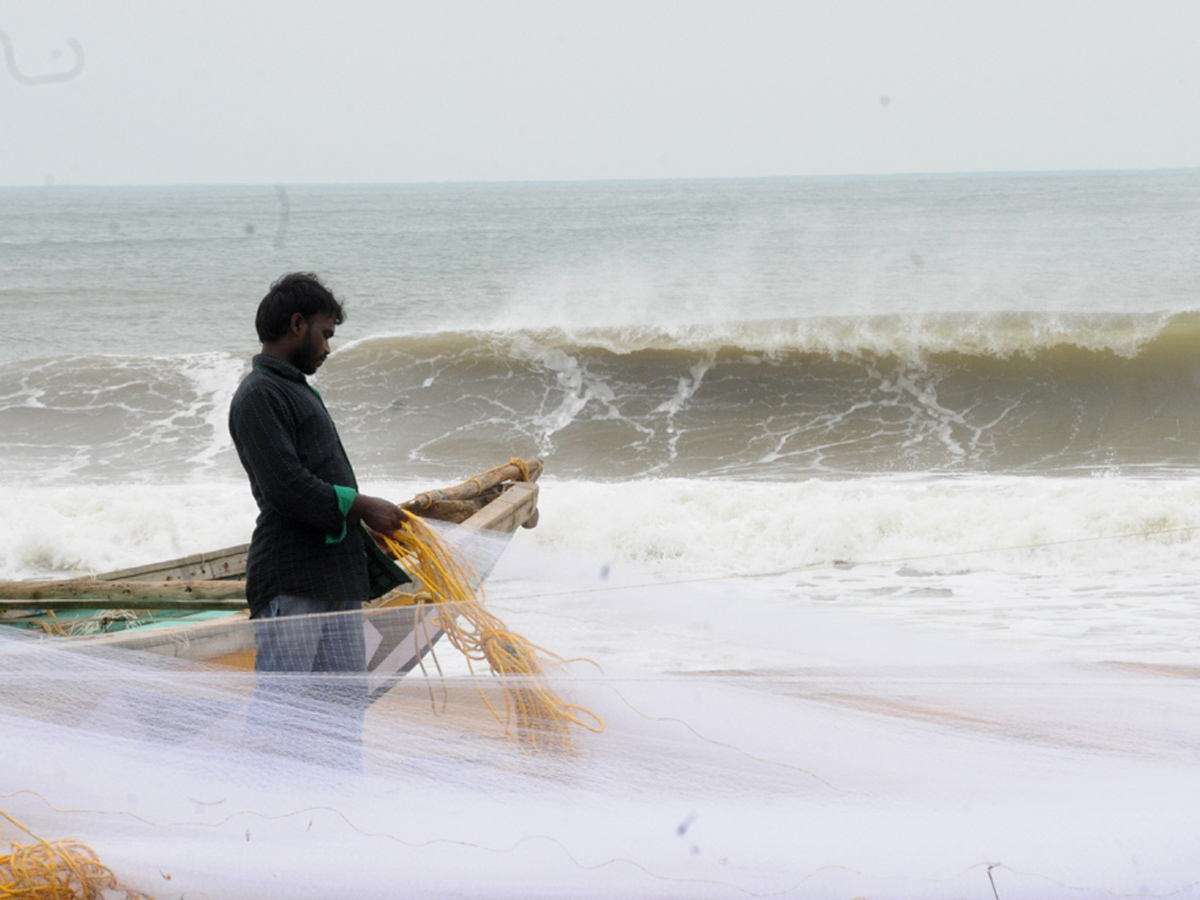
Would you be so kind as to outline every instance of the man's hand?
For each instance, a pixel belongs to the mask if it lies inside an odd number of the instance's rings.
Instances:
[[[389,535],[399,528],[409,517],[408,513],[390,501],[380,498],[358,494],[349,510],[349,516],[359,518],[370,530]]]

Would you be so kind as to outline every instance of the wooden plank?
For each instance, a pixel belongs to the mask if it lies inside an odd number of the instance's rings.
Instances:
[[[463,523],[463,527],[510,533],[523,525],[536,512],[539,489],[537,484],[530,482],[514,482],[500,496]]]
[[[172,627],[134,629],[76,639],[82,647],[116,647],[200,661],[208,661],[230,658],[229,664],[239,668],[253,669],[254,629],[245,613],[245,604],[242,600],[242,615],[223,617],[208,621]]]
[[[99,574],[91,577],[97,580],[108,581],[153,581],[204,580],[244,578],[249,544],[244,544],[219,550],[192,555],[172,560]]]
[[[32,581],[0,582],[0,609],[29,608],[32,601],[39,609],[94,609],[101,608],[205,611],[210,610],[242,610],[246,608],[245,583],[240,581],[203,581],[115,582],[92,579],[77,579],[62,581]]]

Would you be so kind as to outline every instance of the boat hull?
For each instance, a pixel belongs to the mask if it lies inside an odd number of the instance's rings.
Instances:
[[[257,627],[269,627],[270,620],[251,621],[245,608],[231,611],[197,601],[198,611],[174,608],[168,619],[149,614],[141,625],[132,620],[113,633],[58,638],[80,648],[117,649],[161,655],[248,670],[254,669]],[[367,605],[362,613],[336,614],[361,616],[373,699],[379,696],[420,663],[444,632],[438,626],[438,616],[445,613],[441,604],[416,601],[421,586],[415,582]],[[204,554],[198,554],[154,565],[106,573],[93,579],[101,582],[156,583],[226,580],[244,578],[248,544]],[[516,529],[537,519],[538,484],[531,482],[515,482],[505,485],[498,495],[461,524],[463,528],[510,537]],[[27,628],[42,626],[48,621],[63,623],[51,609],[27,610],[25,616],[5,622]],[[490,573],[490,562],[475,573],[482,580]],[[96,616],[100,612],[93,607],[83,612]],[[10,607],[18,601],[3,601]]]

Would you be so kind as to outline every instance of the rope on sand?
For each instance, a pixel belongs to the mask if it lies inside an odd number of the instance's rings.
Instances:
[[[11,842],[9,854],[0,856],[0,900],[98,900],[121,893],[124,900],[150,900],[149,896],[120,884],[112,871],[102,864],[94,850],[84,844],[73,841],[47,841],[0,809],[0,816],[33,838],[35,842],[27,845]]]

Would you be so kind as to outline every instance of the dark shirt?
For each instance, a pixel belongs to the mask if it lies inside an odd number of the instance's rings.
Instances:
[[[295,366],[275,357],[260,354],[253,359],[253,369],[240,384],[231,403],[229,428],[260,511],[252,538],[247,562],[247,597],[253,617],[263,611],[270,600],[281,594],[306,597],[339,609],[368,599],[367,562],[360,528],[347,528],[346,511],[357,490],[356,479],[332,420],[318,393]]]

